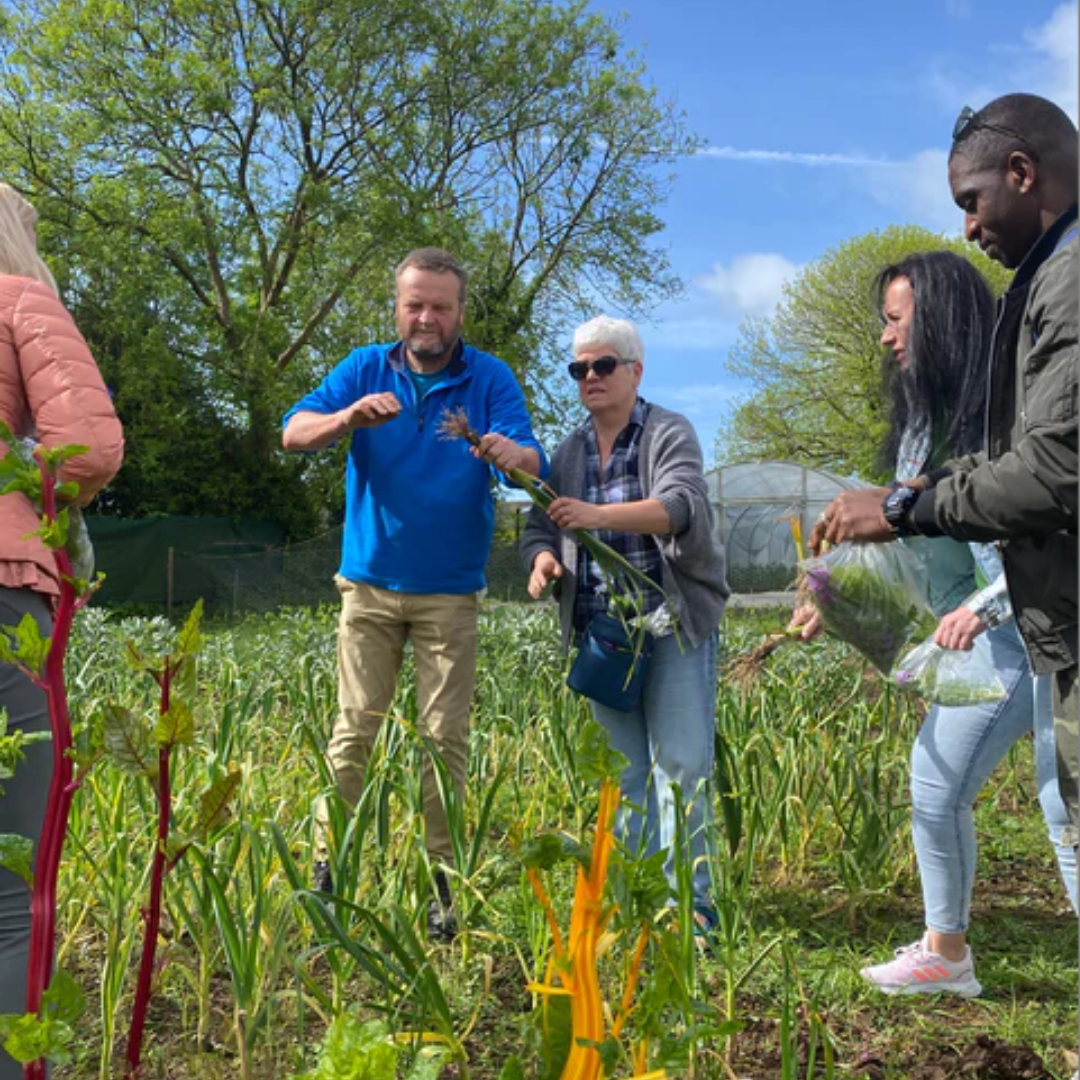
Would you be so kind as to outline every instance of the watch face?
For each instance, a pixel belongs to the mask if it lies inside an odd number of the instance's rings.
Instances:
[[[883,502],[883,513],[887,521],[891,524],[898,524],[905,518],[909,508],[918,497],[919,493],[916,489],[909,487],[901,487],[887,496]]]
[[[906,500],[904,494],[907,489],[901,488],[887,496],[884,503],[886,512],[891,511],[895,512],[901,510]]]

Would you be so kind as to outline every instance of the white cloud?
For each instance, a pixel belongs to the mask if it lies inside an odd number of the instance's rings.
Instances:
[[[846,169],[852,184],[895,212],[904,223],[918,224],[935,232],[954,234],[961,230],[962,219],[952,200],[947,181],[947,152],[944,148],[921,151],[904,160],[839,154],[752,150],[740,151],[721,147],[725,152],[707,152],[709,156],[729,161],[813,167],[830,166]],[[729,268],[716,265],[712,273],[694,282],[721,299],[722,310],[731,315],[769,314],[779,296],[781,285],[800,269],[779,255],[748,255],[735,260]]]
[[[698,151],[699,156],[724,160],[776,164],[794,164],[815,167],[874,167],[888,165],[887,160],[883,159],[836,153],[814,153],[752,149],[740,149],[729,146],[710,146]]]
[[[1080,75],[1077,42],[1080,35],[1080,8],[1077,3],[1065,3],[1055,9],[1047,22],[1040,26],[1025,31],[1024,38],[1035,54],[1022,67],[1027,89],[1047,97],[1059,104],[1075,121],[1078,117],[1078,79]]]
[[[716,263],[708,274],[696,278],[694,284],[719,299],[722,312],[730,316],[769,315],[781,297],[784,284],[798,274],[800,267],[783,256],[775,253],[753,253],[736,257],[728,266]]]
[[[947,126],[959,113],[963,106],[968,105],[976,109],[998,96],[1002,91],[987,83],[978,81],[956,70],[953,62],[948,62],[948,66],[934,69],[927,74],[924,81],[929,88],[931,99],[941,112],[943,137],[947,137]]]
[[[1000,47],[992,58],[996,84],[957,68],[954,63],[926,74],[925,82],[944,113],[953,118],[964,103],[978,108],[1004,93],[1020,91],[1036,93],[1056,102],[1077,121],[1080,112],[1080,64],[1077,43],[1080,32],[1080,5],[1074,0],[1058,6],[1046,21],[1023,32],[1023,43]],[[854,185],[897,213],[902,220],[947,234],[957,234],[963,226],[961,216],[953,203],[947,182],[947,147],[943,145],[900,160],[851,153],[811,152],[711,146],[699,152],[705,158],[761,165],[786,165],[847,170]],[[720,299],[723,311],[733,315],[768,314],[779,297],[781,284],[799,269],[780,256],[756,255],[739,258],[728,268],[719,266],[697,283]],[[946,9],[951,16],[966,17],[970,12],[969,0],[946,0]]]
[[[978,73],[969,70],[953,56],[941,60],[941,65],[925,74],[924,83],[945,117],[951,120],[965,104],[977,109],[1006,92],[1027,92],[1046,97],[1061,106],[1074,120],[1078,120],[1078,37],[1080,33],[1080,9],[1075,1],[1057,6],[1045,23],[1027,29],[1021,34],[1022,41],[996,45]]]
[[[992,58],[996,84],[958,69],[955,64],[929,72],[924,80],[943,112],[953,118],[964,103],[978,108],[1004,93],[1019,91],[1036,93],[1055,101],[1076,120],[1080,117],[1080,62],[1077,44],[1080,33],[1080,5],[1074,0],[1059,5],[1045,22],[1023,31],[1023,43],[1000,47]],[[703,157],[735,162],[848,169],[855,183],[883,204],[900,212],[906,221],[952,235],[961,229],[961,218],[952,201],[946,180],[947,147],[922,151],[903,161],[854,153],[806,152],[711,146],[700,152]],[[717,267],[711,290],[740,312],[748,313],[753,309],[746,304],[748,294],[731,281],[731,272]],[[969,0],[946,0],[947,13],[958,18],[970,14]]]
[[[935,232],[956,233],[961,229],[961,219],[952,201],[947,182],[947,153],[945,149],[925,150],[903,160],[848,154],[753,150],[711,147],[704,151],[706,156],[733,162],[839,168],[847,171],[851,183],[885,205],[897,211],[905,223],[918,224]],[[723,309],[731,315],[769,314],[779,296],[781,285],[798,271],[798,267],[779,255],[750,255],[736,260],[729,269],[720,266],[714,267],[713,273],[696,281],[702,288],[720,297]]]

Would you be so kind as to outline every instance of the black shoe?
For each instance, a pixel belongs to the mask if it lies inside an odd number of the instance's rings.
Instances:
[[[334,888],[332,876],[328,862],[324,860],[320,860],[315,862],[313,870],[313,880],[312,887],[314,891],[326,894],[333,894]]]
[[[428,934],[431,941],[441,944],[449,944],[454,941],[458,933],[458,926],[455,914],[452,907],[444,904],[438,899],[432,899],[428,904],[427,920]]]
[[[434,881],[436,896],[429,902],[427,916],[428,934],[432,941],[443,944],[450,944],[458,935],[458,926],[452,903],[452,899],[447,878],[441,870],[434,873]]]

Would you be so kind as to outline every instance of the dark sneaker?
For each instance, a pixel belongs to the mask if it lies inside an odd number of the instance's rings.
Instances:
[[[458,935],[458,926],[452,903],[452,898],[445,873],[440,870],[434,873],[434,881],[436,896],[429,902],[427,917],[428,932],[430,940],[443,944],[450,944]]]
[[[429,939],[435,943],[444,944],[452,944],[458,933],[458,925],[452,906],[445,905],[438,899],[433,899],[428,903],[427,922]]]
[[[315,862],[313,870],[312,886],[313,890],[325,894],[333,894],[334,888],[332,876],[328,861],[320,860]]]

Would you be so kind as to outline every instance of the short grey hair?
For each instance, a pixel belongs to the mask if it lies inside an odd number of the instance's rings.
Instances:
[[[458,280],[460,288],[460,303],[465,304],[467,296],[468,273],[456,257],[444,249],[433,247],[424,247],[412,250],[395,268],[395,293],[397,282],[405,271],[412,269],[437,273],[453,273]]]
[[[621,358],[644,363],[644,346],[640,335],[635,325],[628,320],[616,319],[606,315],[600,315],[579,326],[573,335],[573,350],[575,356],[584,349],[602,346],[609,346],[616,351]]]

